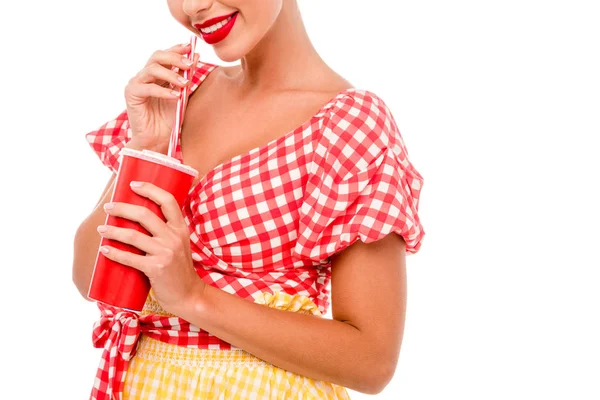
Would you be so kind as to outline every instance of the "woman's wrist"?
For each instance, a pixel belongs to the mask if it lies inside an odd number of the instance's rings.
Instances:
[[[197,323],[199,316],[206,316],[207,304],[207,299],[206,292],[211,289],[207,284],[201,281],[194,290],[192,290],[186,300],[172,313],[189,322],[196,321]]]

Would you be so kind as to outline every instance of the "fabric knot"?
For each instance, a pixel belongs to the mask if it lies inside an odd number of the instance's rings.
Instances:
[[[93,343],[95,348],[112,348],[116,346],[116,349],[124,360],[130,360],[135,353],[135,348],[141,332],[141,328],[137,314],[129,311],[112,308],[103,310],[101,318],[94,324],[93,335]]]
[[[141,332],[141,326],[138,315],[133,312],[98,303],[101,313],[101,317],[94,325],[92,341],[95,348],[104,348],[98,372],[92,392],[91,398],[96,400],[105,399],[120,398],[129,360],[133,357]]]

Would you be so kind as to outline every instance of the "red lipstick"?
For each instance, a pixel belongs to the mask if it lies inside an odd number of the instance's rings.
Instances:
[[[195,24],[194,26],[199,32],[204,40],[209,44],[214,44],[219,42],[226,38],[233,26],[237,17],[238,12],[235,13],[210,19],[206,21],[201,24]],[[209,33],[202,32],[201,29],[209,27],[215,24],[225,20],[230,17],[231,18],[227,23],[214,31]]]

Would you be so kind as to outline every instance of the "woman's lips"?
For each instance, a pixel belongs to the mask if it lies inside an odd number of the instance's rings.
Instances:
[[[197,29],[206,28],[217,23],[230,17],[237,13],[238,12],[234,12],[234,13],[210,19],[201,24],[198,24],[194,25]]]
[[[209,44],[214,44],[219,42],[226,38],[229,33],[233,27],[238,14],[238,11],[232,14],[227,16],[214,18],[207,21],[201,24],[197,24],[193,26],[200,32],[203,39]],[[226,24],[213,31],[209,33],[203,32],[200,30],[207,28],[220,22],[228,19],[229,17],[230,19]]]

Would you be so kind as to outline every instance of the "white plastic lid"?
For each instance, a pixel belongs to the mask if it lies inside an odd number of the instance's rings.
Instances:
[[[198,175],[198,171],[193,168],[183,164],[176,158],[170,157],[164,154],[144,149],[145,150],[140,151],[128,148],[122,148],[119,154],[125,156],[125,155],[152,162],[172,168],[188,174],[196,178]]]

